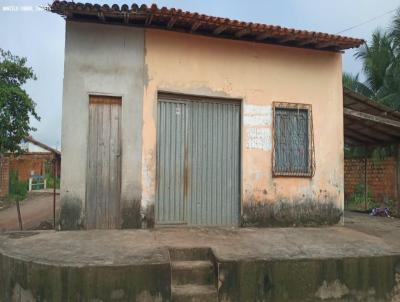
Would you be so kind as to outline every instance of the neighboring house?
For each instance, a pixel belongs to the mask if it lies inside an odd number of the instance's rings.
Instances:
[[[9,167],[10,171],[16,172],[18,176],[19,181],[28,181],[32,175],[39,175],[43,176],[51,170],[52,173],[53,165],[53,161],[55,158],[57,165],[57,176],[59,176],[61,164],[61,153],[57,150],[46,145],[36,140],[29,136],[21,145],[24,153],[17,155],[8,155],[9,159]]]
[[[63,166],[61,189],[61,224],[64,229],[81,227],[90,228],[150,227],[154,225],[217,225],[250,226],[330,224],[339,222],[343,209],[343,145],[342,50],[362,45],[363,40],[326,34],[231,20],[152,6],[105,6],[55,1],[50,10],[66,17],[66,29],[62,137]]]
[[[32,175],[39,175],[44,176],[48,172],[53,172],[53,163],[56,162],[56,173],[58,177],[60,176],[61,162],[61,152],[36,140],[31,137],[27,137],[25,141],[20,145],[24,151],[22,154],[6,154],[0,164],[0,198],[8,195],[9,191],[9,178],[10,172],[16,172],[19,181],[28,181]]]

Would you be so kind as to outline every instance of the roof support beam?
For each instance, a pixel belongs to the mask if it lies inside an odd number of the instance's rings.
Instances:
[[[244,36],[245,35],[249,34],[251,31],[250,29],[244,28],[246,29],[242,29],[236,32],[235,35],[236,38],[240,38]]]
[[[129,24],[129,13],[126,13],[125,11],[124,16],[124,22],[125,24]]]
[[[380,143],[387,141],[393,141],[393,139],[391,138],[386,136],[374,135],[374,133],[366,133],[366,132],[359,129],[350,128],[346,128],[348,129],[345,129],[345,134],[349,132],[354,134],[358,136],[358,137],[362,137],[375,142]]]
[[[364,138],[366,137],[361,137],[355,133],[351,131],[347,131],[344,133],[345,139],[346,137],[361,144],[376,144],[376,141],[370,139]]]
[[[105,17],[103,13],[104,12],[99,12],[98,14],[98,18],[103,22],[105,22]]]
[[[326,42],[328,43],[324,43],[318,44],[316,45],[315,48],[320,49],[322,49],[332,47],[337,47],[337,44],[330,42]]]
[[[172,28],[178,19],[177,16],[172,16],[168,22],[167,27],[167,29],[172,29]]]
[[[228,28],[228,26],[226,25],[222,25],[218,26],[218,27],[214,29],[213,33],[214,35],[218,35],[220,34]]]
[[[148,16],[147,16],[145,21],[145,25],[151,25],[151,23],[153,19],[153,14],[148,14]]]
[[[269,32],[266,32],[258,34],[255,38],[256,40],[261,41],[266,39],[272,36]]]
[[[359,146],[363,145],[364,147],[365,143],[358,141],[347,136],[344,137],[345,145],[350,146]]]
[[[343,109],[345,115],[353,117],[364,120],[371,121],[377,123],[388,125],[394,127],[400,128],[400,122],[390,119],[378,116],[377,116],[362,112],[347,108]]]
[[[194,33],[201,25],[201,22],[199,21],[197,21],[193,23],[190,30],[190,33]]]
[[[389,127],[385,126],[384,130],[376,125],[372,127],[368,126],[369,125],[364,126],[362,122],[361,124],[357,125],[358,124],[349,125],[345,125],[345,129],[349,129],[357,132],[363,135],[374,137],[378,137],[383,139],[387,141],[393,141],[400,140],[400,133],[399,135],[391,134],[393,133],[386,130]]]
[[[301,42],[297,42],[298,47],[299,46],[303,46],[316,43],[318,42],[314,39],[310,39],[310,40],[303,41]]]
[[[278,39],[279,43],[284,43],[289,42],[294,40],[296,39],[292,36],[285,36],[287,37],[283,37]]]

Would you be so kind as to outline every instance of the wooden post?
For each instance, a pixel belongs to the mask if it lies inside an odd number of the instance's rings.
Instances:
[[[396,193],[395,195],[397,207],[397,215],[400,215],[400,145],[399,143],[396,147]]]
[[[17,211],[19,224],[20,230],[23,230],[22,219],[20,209],[20,205],[18,200],[16,201]]]
[[[54,156],[53,163],[53,226],[55,230],[56,228],[56,189],[57,171],[57,163],[56,156]]]
[[[364,162],[364,203],[365,211],[367,210],[367,206],[368,192],[367,175],[367,166],[368,158],[367,151],[367,147],[365,147]]]

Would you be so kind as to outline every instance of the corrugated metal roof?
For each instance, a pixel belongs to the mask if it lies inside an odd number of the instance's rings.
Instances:
[[[300,30],[271,25],[233,20],[226,18],[216,17],[185,11],[179,9],[162,7],[161,9],[155,4],[150,6],[134,4],[130,6],[125,4],[121,6],[116,4],[112,5],[86,4],[55,0],[49,8],[50,11],[66,17],[67,20],[75,20],[100,23],[126,25],[132,26],[163,29],[194,34],[200,34],[222,38],[245,40],[245,41],[277,44],[289,46],[322,50],[338,51],[351,48],[358,47],[364,43],[365,40],[312,31]]]

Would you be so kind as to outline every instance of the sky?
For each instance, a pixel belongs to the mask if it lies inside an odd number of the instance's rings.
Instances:
[[[46,5],[53,0],[0,0],[0,48],[10,50],[13,54],[27,58],[28,64],[36,73],[38,80],[27,83],[24,88],[37,104],[37,111],[42,120],[32,120],[31,124],[38,130],[31,134],[37,139],[55,148],[60,149],[61,143],[61,120],[65,33],[65,22],[60,16],[38,9]],[[343,33],[345,35],[369,40],[373,31],[377,28],[387,29],[395,13],[384,14],[400,6],[400,0],[272,0],[158,0],[143,0],[137,4],[150,4],[155,3],[159,6],[173,7],[195,12],[245,21],[263,23],[308,30],[325,32],[334,34],[379,16],[377,19]],[[354,58],[354,50],[348,50],[343,56],[343,70],[354,74],[361,73],[361,63]],[[111,1],[101,0],[95,1],[85,0],[81,2],[116,4],[132,4],[132,2],[115,0]]]

